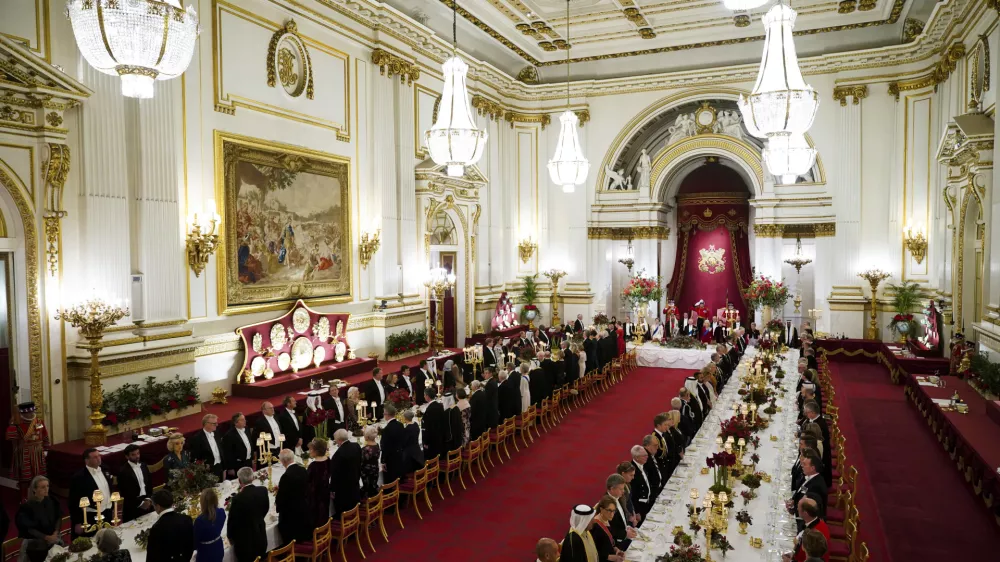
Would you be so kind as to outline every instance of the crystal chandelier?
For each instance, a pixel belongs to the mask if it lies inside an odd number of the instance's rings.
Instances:
[[[781,184],[793,184],[798,176],[805,175],[812,167],[815,161],[817,150],[810,146],[802,134],[782,135],[771,136],[767,141],[767,145],[763,150],[763,156],[770,173],[781,180]]]
[[[425,141],[430,155],[435,163],[447,166],[447,176],[460,177],[464,174],[464,168],[474,164],[481,158],[488,136],[486,131],[476,129],[470,106],[466,83],[468,65],[457,56],[457,0],[453,0],[453,45],[455,53],[443,63],[444,85],[440,106],[438,119],[425,134]]]
[[[764,51],[756,82],[751,94],[745,98],[741,95],[738,104],[748,131],[756,137],[763,138],[781,134],[803,134],[811,127],[817,111],[819,102],[818,94],[805,83],[798,66],[792,33],[796,13],[789,6],[778,4],[771,8],[763,17],[766,33]]]
[[[153,81],[172,79],[182,74],[189,65],[200,29],[197,15],[191,5],[184,9],[179,0],[69,0],[66,9],[80,52],[92,67],[103,73],[121,77],[122,95],[129,97],[146,99],[154,97]]]
[[[570,101],[569,89],[570,85],[570,43],[569,0],[566,3],[566,47],[567,59],[566,63],[567,77],[566,83],[567,93],[567,110],[560,115],[561,128],[554,157],[550,160],[547,165],[551,180],[555,183],[561,185],[564,193],[574,193],[576,185],[581,185],[585,182],[589,172],[589,162],[583,154],[578,137],[578,118],[574,112],[569,109]]]

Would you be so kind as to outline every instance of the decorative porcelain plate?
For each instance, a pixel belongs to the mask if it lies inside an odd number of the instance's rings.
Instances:
[[[293,314],[293,327],[296,333],[305,333],[309,327],[310,319],[309,312],[303,308],[297,308]]]
[[[340,362],[343,361],[347,350],[346,345],[343,341],[338,341],[335,347],[336,362]]]
[[[291,356],[286,352],[280,353],[277,359],[279,370],[279,372],[287,371],[290,365],[291,361]]]
[[[266,369],[267,363],[265,358],[261,356],[257,356],[252,360],[250,368],[252,373],[254,377],[258,377],[262,375]]]
[[[313,352],[313,361],[314,365],[318,367],[325,359],[325,348],[321,346],[317,346]]]
[[[264,352],[263,351],[262,338],[262,334],[258,332],[258,333],[254,334],[252,341],[252,348],[254,352],[259,354]]]
[[[314,335],[320,340],[324,342],[328,341],[330,336],[330,322],[328,317],[324,316],[323,315],[313,327]]]
[[[271,343],[274,350],[279,350],[283,348],[288,341],[286,331],[283,325],[279,324],[274,324],[271,329],[270,334]]]
[[[296,370],[305,368],[309,366],[313,359],[313,347],[312,343],[308,337],[300,337],[293,343],[291,351],[291,366]]]

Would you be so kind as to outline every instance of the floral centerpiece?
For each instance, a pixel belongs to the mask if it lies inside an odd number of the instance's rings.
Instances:
[[[201,461],[195,461],[180,469],[170,470],[166,486],[176,500],[187,498],[191,506],[198,506],[198,497],[202,490],[215,487],[220,480],[211,472],[211,468]]]
[[[68,547],[68,551],[72,553],[81,553],[91,549],[93,546],[91,539],[86,537],[79,537],[74,539]]]
[[[765,330],[774,334],[779,334],[785,329],[785,325],[784,321],[780,318],[775,318],[766,323]]]
[[[748,492],[749,499],[744,496],[745,503],[757,496],[756,490],[761,486],[762,478],[761,473],[757,472],[752,472],[743,476],[741,482],[749,489],[744,492]]]
[[[777,282],[765,276],[762,275],[757,277],[748,285],[744,291],[744,299],[747,305],[755,309],[759,309],[765,307],[780,308],[787,302],[790,297],[789,289],[780,281]]]
[[[70,558],[70,552],[66,551],[53,555],[49,560],[49,562],[67,562]]]
[[[688,336],[677,336],[663,341],[661,344],[663,347],[679,349],[705,349],[706,345],[696,338]]]
[[[622,291],[622,302],[628,305],[630,309],[641,310],[651,301],[658,301],[662,298],[663,290],[661,285],[663,280],[659,277],[650,277],[643,275],[644,271],[641,270],[634,274],[631,278],[626,286]]]
[[[413,402],[409,392],[404,389],[397,389],[389,394],[387,401],[395,407],[397,414],[401,416],[404,411],[412,407]]]
[[[386,357],[398,357],[413,354],[425,350],[429,347],[428,334],[427,329],[420,329],[406,330],[392,334],[386,337]]]
[[[144,551],[147,549],[149,536],[151,527],[143,530],[138,533],[134,539],[137,545],[140,549]]]
[[[736,515],[736,521],[742,525],[748,525],[752,524],[752,518],[750,514],[745,510],[740,510]]]
[[[735,549],[728,540],[726,536],[718,533],[714,533],[711,538],[711,543],[712,547],[721,551],[724,559],[728,551],[733,551]]]
[[[336,410],[327,410],[319,409],[314,411],[310,411],[305,420],[307,425],[313,427],[315,433],[315,437],[324,440],[329,440],[328,423],[329,417],[336,417]]]
[[[720,423],[720,436],[724,441],[732,437],[735,442],[738,442],[741,438],[745,440],[750,440],[753,429],[748,419],[741,416],[735,416]]]
[[[669,552],[661,556],[656,557],[656,562],[704,562],[705,558],[701,555],[700,547],[696,545],[683,546],[671,545]]]
[[[713,478],[714,484],[709,488],[713,493],[717,494],[724,492],[731,496],[732,491],[728,484],[730,468],[736,465],[736,457],[734,453],[718,452],[707,458],[706,461],[707,466],[713,470]]]
[[[609,324],[609,318],[606,314],[602,312],[597,312],[593,317],[593,324],[598,327],[599,327]]]

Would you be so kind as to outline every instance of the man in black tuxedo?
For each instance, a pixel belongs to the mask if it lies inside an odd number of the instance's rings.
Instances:
[[[118,485],[120,494],[122,498],[123,519],[125,523],[153,511],[153,505],[150,496],[152,492],[151,476],[146,464],[141,461],[140,447],[131,443],[125,449],[124,453],[127,461],[118,474]]]
[[[650,488],[655,497],[659,494],[666,482],[666,480],[659,466],[655,459],[658,448],[655,438],[651,435],[645,435],[642,442],[642,447],[648,455],[648,459],[643,466]]]
[[[573,325],[573,331],[576,333],[581,333],[584,329],[583,316],[582,314],[578,314],[576,319]]]
[[[193,520],[186,515],[173,510],[173,497],[170,491],[162,489],[154,492],[151,499],[155,510],[159,517],[150,529],[147,542],[146,557],[147,562],[190,562],[194,551],[194,541]],[[244,562],[241,558],[239,562]]]
[[[473,381],[470,386],[471,393],[469,397],[470,411],[470,440],[478,439],[484,432],[488,431],[487,422],[487,407],[488,409],[486,394],[482,389],[482,385],[481,381]]]
[[[676,397],[671,400],[672,409],[677,410],[680,415],[679,430],[684,438],[683,446],[687,446],[692,441],[697,431],[696,419],[693,411],[688,403],[679,397]]]
[[[516,346],[519,348],[529,347],[533,347],[531,340],[527,338],[526,332],[522,331],[519,335],[518,342],[517,340]]]
[[[275,415],[282,433],[285,437],[284,445],[293,450],[301,449],[303,445],[302,438],[302,428],[296,414],[297,402],[293,396],[286,396],[283,401],[284,409],[276,413]]]
[[[383,429],[380,443],[382,454],[382,462],[385,466],[385,473],[384,482],[388,484],[398,479],[402,479],[405,474],[403,454],[406,438],[404,427],[399,421],[395,419],[396,409],[392,404],[385,404],[383,411],[384,419],[388,422]]]
[[[547,331],[546,327],[544,325],[540,325],[535,332],[535,339],[536,343],[544,344],[546,346],[550,346],[550,340]]]
[[[420,441],[421,428],[415,421],[415,414],[413,410],[408,410],[403,413],[403,423],[405,439],[403,446],[403,468],[404,474],[408,475],[424,467],[425,463],[425,456]]]
[[[418,388],[410,376],[410,368],[406,365],[401,365],[397,384],[397,388],[406,390],[409,394],[414,403],[419,404],[423,394],[421,389]]]
[[[221,439],[217,437],[218,416],[211,414],[206,414],[202,420],[202,430],[196,433],[186,442],[192,461],[201,462],[211,468],[212,473],[222,479],[225,466]]]
[[[625,319],[622,325],[626,342],[630,342],[633,338],[635,334],[636,326],[631,320],[630,315],[627,313]]]
[[[346,416],[345,405],[340,396],[340,389],[335,385],[331,385],[329,392],[323,399],[322,404],[323,409],[327,411],[328,415],[333,416],[328,418],[328,432],[335,432],[337,429],[346,428]]]
[[[725,328],[723,323],[719,321],[718,317],[713,316],[711,320],[712,324],[713,341],[717,344],[726,342]]]
[[[649,461],[648,453],[641,445],[636,445],[631,448],[632,463],[635,468],[635,475],[631,483],[631,497],[634,508],[639,515],[644,518],[651,508],[656,497],[652,490],[644,467]]]
[[[440,401],[436,400],[437,392],[435,388],[429,387],[424,390],[425,401],[427,405],[422,420],[422,442],[426,459],[433,459],[446,452],[445,448],[448,432],[447,418],[443,406]]]
[[[585,360],[585,374],[590,372],[598,367],[597,350],[597,342],[596,338],[597,334],[595,330],[591,330],[584,341],[583,346],[586,357]]]
[[[350,440],[350,435],[345,428],[335,431],[333,438],[339,447],[330,459],[331,491],[333,495],[334,517],[338,518],[341,513],[352,510],[360,501],[360,488],[359,484],[362,459],[362,451],[360,445]]]
[[[366,382],[361,389],[365,401],[369,403],[376,402],[375,419],[380,419],[383,414],[383,405],[388,397],[388,391],[383,382],[383,376],[381,367],[375,367],[372,372],[372,379]]]
[[[279,437],[282,433],[277,417],[275,415],[275,408],[271,402],[263,402],[261,406],[261,414],[255,422],[253,437],[253,443],[256,444],[258,438],[264,433],[268,434],[271,438],[269,447],[273,457],[277,458],[283,445],[279,441]]]
[[[636,536],[637,532],[626,520],[627,508],[623,505],[625,498],[625,478],[615,472],[606,478],[606,491],[607,495],[614,499],[616,504],[616,510],[608,526],[616,545],[620,549],[627,549],[632,539]]]
[[[87,498],[91,505],[86,508],[88,525],[95,521],[98,510],[102,511],[105,520],[110,522],[113,518],[110,501],[112,476],[103,470],[101,455],[95,448],[88,448],[83,453],[82,457],[86,466],[71,477],[68,508],[70,513],[72,528],[72,538],[84,536],[89,537],[94,535],[97,531],[85,532],[82,527],[84,520],[83,512],[84,508],[79,507],[81,498]],[[104,499],[100,507],[93,504],[93,493],[98,490],[102,492]]]
[[[829,428],[826,421],[820,414],[820,408],[817,402],[814,401],[804,402],[803,409],[805,419],[802,424],[803,429],[808,425],[815,425],[819,427],[822,434],[823,447],[822,466],[819,470],[827,484],[832,483],[832,462],[830,435]]]
[[[804,477],[803,482],[793,494],[791,500],[786,500],[786,507],[791,514],[798,516],[796,507],[802,498],[807,497],[816,501],[821,518],[825,518],[828,494],[828,488],[820,473],[822,462],[817,454],[813,451],[806,451],[801,455],[800,462]],[[804,529],[804,522],[797,517],[797,526]]]
[[[506,379],[501,386],[500,395],[501,404],[506,408],[500,415],[504,420],[521,414],[522,410],[521,382],[522,376],[518,369],[512,369],[508,374]],[[506,393],[503,391],[506,387]]]
[[[309,518],[309,511],[302,506],[308,490],[308,471],[301,465],[296,463],[294,453],[289,449],[282,449],[279,454],[278,459],[285,469],[280,479],[275,501],[276,510],[278,514],[278,529],[282,545],[294,540],[298,542],[313,540]]]
[[[818,454],[818,443],[816,439],[808,435],[799,435],[799,454],[796,459],[791,470],[791,492],[794,493],[801,485],[804,482],[805,476],[802,470],[801,463],[802,453],[808,450]]]
[[[247,422],[245,417],[242,413],[238,412],[231,417],[232,427],[222,438],[223,455],[227,478],[235,478],[236,471],[245,466],[252,466],[255,449],[255,443],[251,445],[251,437],[246,428]]]
[[[694,422],[695,424],[695,431],[701,427],[704,418],[703,413],[698,400],[694,400],[692,395],[687,388],[682,388],[679,393],[679,396],[684,403],[690,410],[689,414]]]
[[[497,367],[497,359],[494,350],[494,342],[493,338],[486,338],[483,348],[483,368]]]
[[[486,422],[488,430],[495,429],[498,425],[500,420],[499,399],[499,388],[496,378],[495,367],[493,368],[487,368],[484,372],[484,379],[483,392],[485,396],[486,414]]]
[[[551,398],[555,389],[559,386],[558,377],[558,369],[556,364],[551,358],[551,352],[547,351],[542,353],[542,359],[540,363],[540,366],[545,375],[545,397]]]
[[[545,383],[546,376],[544,372],[541,368],[533,370],[527,375],[531,400],[531,403],[536,406],[540,406],[541,402],[545,397],[546,381]]]
[[[818,372],[818,362],[816,358],[815,351],[812,347],[803,351],[804,356],[807,361],[807,368],[814,370]]]
[[[264,557],[267,551],[267,540],[265,520],[269,510],[269,501],[267,488],[252,484],[255,477],[253,470],[245,466],[236,473],[240,487],[239,491],[232,496],[227,524],[227,537],[232,546],[237,562],[253,562],[259,557]],[[300,509],[305,510],[304,502],[300,499]]]
[[[790,348],[799,348],[800,345],[797,328],[793,326],[792,321],[786,321],[784,328],[781,334],[783,344]]]

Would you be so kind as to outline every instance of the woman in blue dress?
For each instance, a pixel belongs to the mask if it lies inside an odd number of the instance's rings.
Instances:
[[[224,555],[224,546],[221,536],[226,520],[226,511],[218,506],[218,497],[214,489],[206,488],[201,492],[200,499],[201,513],[194,522],[194,538],[197,556],[197,562],[222,562]]]

